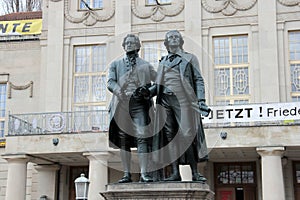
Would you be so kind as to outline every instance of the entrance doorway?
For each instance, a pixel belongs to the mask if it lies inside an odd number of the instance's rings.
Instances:
[[[76,200],[75,184],[74,182],[76,178],[80,177],[80,174],[84,173],[86,178],[88,178],[89,172],[89,166],[72,166],[71,168],[70,166],[69,183],[69,200]]]
[[[294,162],[293,165],[293,171],[294,181],[294,185],[295,199],[300,199],[300,162],[298,161],[296,162]]]
[[[248,162],[246,163],[215,163],[214,167],[215,169],[215,180],[216,196],[216,200],[257,200],[256,189],[256,179],[255,162]]]

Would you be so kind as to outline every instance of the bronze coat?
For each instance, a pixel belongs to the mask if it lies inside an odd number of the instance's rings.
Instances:
[[[118,146],[119,142],[118,131],[118,127],[113,119],[114,116],[120,102],[116,94],[118,94],[125,86],[129,76],[131,68],[128,58],[126,56],[118,60],[113,61],[109,69],[108,79],[107,86],[108,90],[113,93],[113,95],[109,107],[109,115],[110,119],[109,126],[109,141]],[[144,86],[150,86],[152,81],[156,80],[156,72],[153,67],[150,63],[138,57],[136,59],[136,70],[140,86],[137,87]],[[131,146],[135,146],[134,138],[132,137],[130,142]],[[150,110],[150,115],[154,115],[153,109]],[[151,99],[148,103],[153,104]]]
[[[205,99],[205,90],[204,81],[202,76],[200,72],[198,58],[194,55],[183,51],[177,55],[180,55],[174,59],[169,67],[179,65],[180,75],[180,80],[184,89],[187,99],[191,103],[193,102],[198,104],[198,101]],[[192,144],[194,148],[197,153],[197,158],[198,162],[205,161],[208,159],[207,147],[203,128],[202,123],[201,116],[198,112],[194,111],[195,112],[190,114],[194,116],[196,136]],[[159,151],[157,151],[166,145],[164,136],[160,129],[164,123],[164,112],[157,106],[155,117],[155,133],[158,133],[154,136],[153,143],[153,158],[156,162],[160,163],[164,160],[163,156],[166,153]],[[161,103],[161,96],[163,85],[163,80],[164,68],[167,63],[166,62],[167,56],[163,57],[159,65],[157,74],[156,85],[150,88],[152,92],[157,94],[157,105]],[[180,164],[188,164],[184,154],[180,159]]]

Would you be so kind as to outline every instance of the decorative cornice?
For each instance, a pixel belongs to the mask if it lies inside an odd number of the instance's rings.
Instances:
[[[277,21],[284,21],[282,22],[294,21],[295,19],[299,19],[300,15],[300,13],[298,12],[291,12],[287,13],[281,13],[277,14]]]
[[[106,27],[95,27],[87,29],[65,29],[64,35],[67,36],[71,36],[73,37],[85,35],[99,35],[100,32],[102,36],[103,35],[110,35],[114,34],[115,31],[114,26],[108,26]]]
[[[285,6],[300,6],[300,0],[278,0],[279,3]]]
[[[132,32],[139,32],[148,31],[150,32],[160,30],[166,32],[169,30],[183,30],[184,28],[184,23],[182,22],[171,22],[167,23],[149,24],[145,24],[133,25],[132,28]]]
[[[154,21],[157,22],[162,21],[166,16],[171,17],[175,16],[181,13],[181,12],[184,8],[185,2],[184,4],[184,0],[178,0],[174,1],[173,0],[171,4],[161,5],[147,6],[145,4],[141,4],[141,0],[131,0],[132,7],[132,11],[135,16],[143,19],[150,18]],[[146,2],[143,0],[142,0],[142,1]]]
[[[22,86],[17,86],[13,84],[9,81],[8,84],[8,96],[9,100],[11,97],[11,93],[12,89],[17,90],[25,90],[29,88],[30,88],[30,93],[29,97],[32,98],[33,96],[33,81],[31,81],[27,84]]]
[[[113,17],[115,13],[115,0],[111,0],[111,8],[104,8],[100,10],[91,10],[81,11],[83,12],[81,16],[82,17],[74,17],[72,12],[70,12],[69,3],[70,0],[64,0],[65,18],[69,21],[73,23],[82,23],[88,26],[92,26],[96,24],[98,21],[102,22],[107,21]],[[59,0],[53,0],[56,1],[61,1]]]
[[[210,27],[227,26],[245,25],[256,24],[258,23],[258,19],[257,16],[237,16],[239,17],[225,18],[207,19],[203,20],[202,23],[202,28]]]
[[[211,13],[217,13],[221,12],[222,14],[226,16],[230,16],[234,15],[237,11],[245,11],[250,9],[256,4],[257,0],[220,0],[202,0],[202,4],[205,10]]]

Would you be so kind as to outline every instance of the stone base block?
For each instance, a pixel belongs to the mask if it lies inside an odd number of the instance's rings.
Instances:
[[[107,200],[122,200],[126,199],[135,200],[168,200],[172,199],[173,200],[214,200],[214,193],[212,192],[207,184],[205,184],[194,182],[156,182],[152,183],[137,183],[115,184],[110,184],[106,186],[106,191],[100,194]]]

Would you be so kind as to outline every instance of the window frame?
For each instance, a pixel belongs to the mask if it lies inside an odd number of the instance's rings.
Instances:
[[[298,33],[300,38],[300,31],[300,30],[290,30],[292,31],[288,31],[288,59],[290,79],[289,88],[290,86],[290,97],[293,102],[299,102],[300,100],[300,88],[299,91],[293,91],[293,86],[292,88],[293,80],[292,78],[293,74],[292,69],[292,65],[296,65],[297,68],[300,68],[300,55],[299,58],[297,59],[292,59],[291,56],[291,45],[290,34],[294,33]],[[300,47],[300,39],[298,41],[299,49]],[[297,44],[297,40],[296,42],[292,43],[293,44]],[[297,78],[300,79],[300,77]],[[300,52],[298,53],[300,54]]]
[[[168,54],[167,50],[164,45],[164,40],[149,40],[147,41],[142,41],[141,57],[148,62],[153,66],[155,70],[157,70],[159,65],[159,61],[162,57],[167,55]],[[155,64],[152,64],[154,63],[150,61],[152,60],[146,59],[148,58],[144,55],[146,55],[146,51],[145,44],[156,44],[158,46],[160,43],[162,48],[163,45],[163,48],[158,51],[158,47],[156,51],[157,57],[157,59]]]
[[[154,3],[149,3],[149,0],[145,0],[145,5],[148,6],[155,6],[158,4]],[[172,4],[172,0],[166,0],[171,2],[159,2],[160,5],[171,5]]]
[[[2,85],[5,86],[5,94],[3,100],[5,100],[4,105],[4,109],[3,107],[4,112],[4,116],[0,116],[0,122],[3,123],[3,130],[1,126],[0,125],[0,147],[3,146],[5,146],[5,141],[1,140],[5,138],[5,126],[7,111],[7,106],[8,84],[7,86],[9,79],[9,74],[0,74],[1,78],[0,83],[1,87]],[[0,89],[0,96],[2,100],[2,94]],[[1,99],[0,102],[2,105]],[[2,112],[2,108],[0,107],[1,108],[1,112]]]
[[[90,2],[91,3],[87,3],[86,1],[86,0],[84,1],[89,5],[89,7],[93,10],[102,10],[104,6],[104,0],[100,0],[102,1],[101,3],[101,7],[99,7],[95,8],[90,6],[90,5],[94,3],[95,0],[89,0]],[[81,8],[82,3],[81,0],[78,0],[78,10],[81,11],[85,11],[89,10],[85,5],[83,6],[85,7]]]
[[[242,104],[245,104],[245,102],[250,103],[251,99],[250,82],[251,71],[250,70],[250,65],[249,61],[250,59],[249,52],[250,54],[249,47],[249,34],[245,33],[247,34],[229,35],[222,35],[212,36],[212,44],[213,52],[212,50],[213,58],[213,64],[214,70],[213,68],[214,90],[214,103],[218,105],[226,105],[230,104],[231,105],[235,104],[236,105],[240,104],[236,102],[243,102]],[[247,39],[247,62],[237,63],[233,63],[233,45],[232,40],[233,38],[237,38],[239,37],[246,37]],[[233,74],[234,69],[238,69],[240,68],[246,68],[248,72],[247,77],[247,81],[248,93],[244,94],[234,94],[234,78]],[[219,64],[215,64],[216,55],[215,54],[216,50],[215,47],[215,39],[219,39],[220,38],[228,39],[229,63]],[[224,70],[229,69],[229,95],[217,95],[216,90],[216,70],[220,70],[220,69]]]
[[[257,178],[256,163],[254,162],[217,162],[215,163],[214,164],[214,171],[215,175],[214,177],[215,185],[219,187],[222,186],[222,187],[225,186],[253,186],[257,184]],[[251,166],[253,171],[253,183],[244,183],[242,179],[240,183],[219,183],[218,178],[218,167],[224,167],[222,166],[227,166],[229,173],[229,166],[239,166],[239,167],[241,174],[241,180],[242,178],[242,167],[245,166]],[[228,177],[229,179],[229,174]]]
[[[107,62],[106,58],[107,52],[107,45],[105,44],[91,44],[87,45],[75,45],[73,48],[74,55],[73,58],[73,64],[72,69],[73,67],[72,80],[72,110],[74,111],[78,109],[84,108],[84,111],[86,106],[88,110],[94,110],[90,108],[92,108],[97,106],[100,107],[105,107],[106,105],[107,99],[108,97],[106,88],[102,91],[106,94],[105,95],[104,99],[100,101],[93,101],[93,96],[92,98],[93,92],[93,84],[92,84],[94,76],[105,77],[106,80],[107,76],[106,67]],[[90,52],[88,65],[88,69],[92,69],[93,65],[93,57],[94,59],[92,52],[93,47],[97,47],[95,46],[100,46],[104,47],[104,52],[105,50],[103,57],[105,59],[103,62],[103,67],[104,65],[103,71],[94,72],[89,70],[86,72],[76,72],[76,61],[77,57],[76,50],[77,48],[81,48],[86,49],[84,48],[89,47]],[[75,97],[76,93],[75,83],[76,79],[76,77],[88,77],[88,97],[88,101],[74,101],[76,100],[74,99],[79,97]]]

